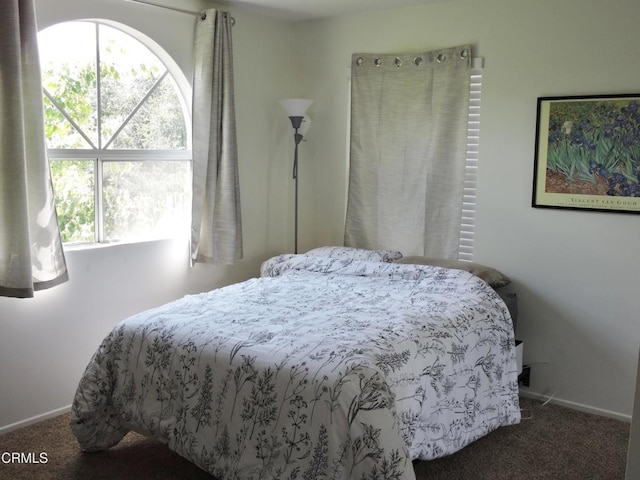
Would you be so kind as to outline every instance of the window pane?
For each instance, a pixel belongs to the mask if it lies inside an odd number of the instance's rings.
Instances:
[[[47,140],[47,147],[53,149],[89,149],[94,148],[92,144],[88,142],[70,122],[66,119],[58,108],[52,104],[48,97],[44,97],[45,123],[45,136]]]
[[[118,149],[160,149],[173,150],[186,149],[187,141],[187,134],[184,116],[177,92],[177,87],[172,78],[166,76],[114,140],[109,148]]]
[[[44,88],[53,98],[58,106],[54,106],[49,100],[45,98],[45,123],[49,148],[96,148],[98,139],[97,130],[97,117],[95,33],[95,24],[83,22],[71,22],[50,27],[39,33],[39,46],[43,83]],[[61,108],[79,127],[92,144],[87,142],[71,125],[62,114]]]
[[[55,197],[55,201],[62,240],[65,243],[79,243],[94,242],[95,208],[94,179],[94,162],[82,160],[55,160],[50,163]]]
[[[122,162],[105,162],[103,166],[104,236],[104,241],[136,241],[148,239],[174,237],[182,232],[186,232],[187,210],[187,196],[189,161],[124,161]]]
[[[155,88],[152,95],[156,100],[152,106],[148,106],[149,98],[145,98],[166,71],[164,64],[144,45],[129,35],[116,29],[100,24],[101,77],[102,135],[102,147],[124,149],[128,148],[145,149],[175,148],[166,146],[162,130],[158,130],[153,127],[169,121],[170,125],[175,123],[165,116],[173,114],[173,110],[181,111],[181,106],[175,93],[165,87],[161,90],[164,94],[158,95]],[[118,144],[108,143],[113,135],[118,131],[140,102],[144,102],[141,109],[136,114],[138,128],[127,128],[129,134],[125,140],[123,133],[118,134]],[[170,86],[164,78],[162,84]],[[178,118],[184,125],[184,117]],[[162,142],[157,146],[155,142]]]

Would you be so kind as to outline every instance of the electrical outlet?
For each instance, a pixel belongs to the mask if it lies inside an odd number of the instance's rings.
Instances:
[[[531,366],[530,365],[526,365],[524,366],[523,367],[522,372],[518,377],[518,381],[521,385],[525,387],[529,387],[530,385]]]

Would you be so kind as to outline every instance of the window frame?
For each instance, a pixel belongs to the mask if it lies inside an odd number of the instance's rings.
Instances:
[[[104,164],[108,162],[180,161],[189,161],[189,172],[192,172],[192,104],[192,88],[182,70],[162,46],[138,30],[121,23],[105,19],[92,19],[67,20],[46,26],[42,30],[67,23],[90,23],[94,25],[96,38],[96,69],[100,72],[100,36],[99,29],[102,25],[118,30],[144,45],[164,66],[166,70],[156,81],[122,123],[106,142],[106,149],[102,144],[103,140],[100,130],[102,114],[102,102],[97,101],[98,143],[97,148],[71,149],[47,148],[49,162],[80,161],[93,162],[94,194],[94,242],[84,241],[64,242],[65,247],[98,247],[106,245],[162,240],[166,237],[134,240],[105,240],[104,229],[104,215],[102,185]],[[126,126],[159,85],[169,75],[177,87],[177,96],[184,119],[186,148],[177,150],[155,149],[109,149],[108,147]],[[89,145],[93,145],[92,141],[86,137],[82,129],[57,105],[55,100],[46,92],[43,84],[43,94],[63,115],[66,119],[85,139]],[[97,78],[98,96],[100,91],[100,74]],[[185,231],[183,237],[188,238],[189,231]],[[186,191],[188,198],[192,192]]]
[[[123,241],[105,240],[104,227],[104,214],[102,190],[103,168],[104,163],[113,162],[165,161],[189,161],[191,171],[192,151],[188,150],[175,151],[171,150],[105,150],[73,149],[48,149],[49,161],[69,161],[76,160],[93,162],[94,194],[94,242],[87,242],[81,241],[64,243],[65,247],[69,246],[128,243],[139,243],[147,240],[135,240]],[[149,240],[158,240],[164,237],[157,237]],[[189,232],[184,232],[185,238]]]

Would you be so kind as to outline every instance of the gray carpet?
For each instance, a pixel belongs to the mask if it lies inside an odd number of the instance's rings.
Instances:
[[[448,457],[427,462],[413,462],[417,480],[526,480],[530,479],[561,480],[624,480],[630,424],[623,422],[572,410],[523,398],[521,404],[523,419],[520,425],[501,428]],[[87,479],[152,480],[212,480],[211,476],[166,448],[163,444],[131,433],[117,446],[106,452],[87,454],[81,453],[68,427],[68,415],[63,415],[33,426],[0,436],[0,452],[32,452],[37,459],[40,453],[46,453],[47,463],[33,464],[19,464],[0,462],[0,480],[83,480]]]

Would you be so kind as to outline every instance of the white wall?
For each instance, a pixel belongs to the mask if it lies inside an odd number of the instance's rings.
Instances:
[[[640,216],[624,214],[531,209],[531,200],[537,96],[640,92],[640,63],[633,55],[633,45],[640,43],[640,3],[635,0],[481,0],[454,0],[440,3],[296,24],[294,55],[303,84],[312,86],[308,94],[316,100],[307,158],[303,158],[303,192],[311,191],[315,202],[302,204],[303,218],[309,219],[302,230],[302,247],[342,242],[345,202],[348,89],[347,75],[352,52],[413,52],[471,43],[475,54],[485,59],[482,101],[476,247],[476,261],[496,266],[510,276],[520,299],[519,337],[525,342],[524,362],[534,363],[530,393],[549,395],[568,405],[626,418],[632,414],[636,361],[640,335],[637,293],[639,260]]]
[[[288,23],[231,10],[237,21],[233,31],[238,135],[245,258],[232,267],[189,266],[187,241],[165,241],[85,249],[67,250],[70,281],[58,287],[37,293],[33,299],[0,298],[0,432],[70,405],[79,377],[103,336],[117,323],[136,311],[158,305],[190,293],[200,292],[257,275],[260,263],[271,255],[291,250],[293,245],[290,193],[291,188],[289,159],[292,152],[288,140],[291,127],[277,100],[290,94],[290,27]],[[180,66],[187,78],[191,79],[193,27],[196,17],[116,0],[35,0],[40,29],[64,20],[87,18],[103,18],[123,23],[140,31],[160,44]],[[204,3],[184,1],[179,5],[183,8],[200,10]]]

